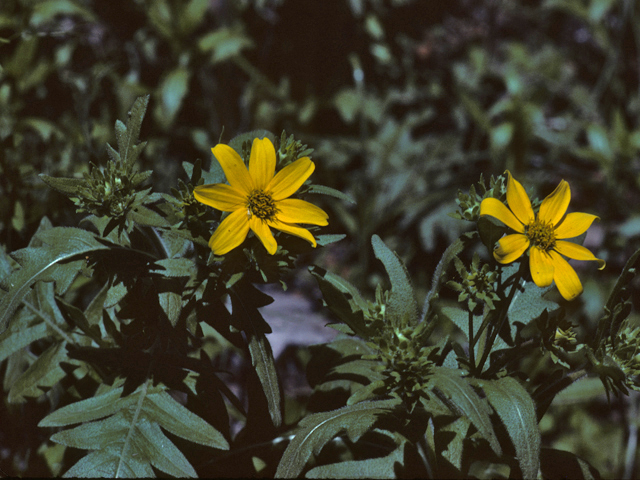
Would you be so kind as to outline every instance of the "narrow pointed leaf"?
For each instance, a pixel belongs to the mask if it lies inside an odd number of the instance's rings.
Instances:
[[[368,308],[368,303],[362,296],[359,290],[349,282],[341,277],[316,266],[310,266],[309,270],[311,274],[318,278],[322,278],[342,292],[350,295],[352,300],[360,309],[364,309]]]
[[[314,414],[303,419],[299,424],[300,429],[285,451],[279,464],[275,476],[277,478],[297,478],[303,470],[307,462],[312,455],[317,455],[327,443],[340,434],[345,433],[354,443],[365,433],[371,429],[378,417],[397,406],[398,400],[392,399],[378,401],[364,402],[338,409],[333,411]]]
[[[535,407],[534,403],[527,391],[523,388],[517,380],[511,377],[504,377],[498,380],[491,381],[487,380],[480,380],[476,383],[485,391],[487,399],[502,421],[510,437],[515,448],[517,458],[524,478],[537,478],[540,462],[541,435],[539,430]]]
[[[41,280],[55,280],[66,277],[68,273],[65,268],[70,269],[75,266],[63,265],[58,273],[54,269],[60,263],[73,257],[91,252],[109,248],[103,243],[98,242],[94,234],[78,228],[62,227],[55,227],[38,234],[39,238],[47,245],[40,248],[28,247],[15,253],[22,262],[22,268],[15,271],[3,281],[10,289],[0,300],[0,332],[4,331],[9,320],[35,282]],[[23,251],[27,252],[28,248],[28,256],[19,254]],[[77,270],[73,269],[77,275]]]
[[[146,95],[136,99],[129,113],[129,117],[125,126],[124,122],[117,121],[115,127],[119,153],[124,164],[130,167],[137,156],[134,148],[138,141],[142,122],[146,112],[150,96]]]
[[[134,457],[130,458],[128,463],[122,467],[117,451],[110,449],[104,449],[106,450],[94,451],[83,457],[62,476],[66,478],[115,478],[118,472],[121,477],[128,478],[151,478],[155,477],[155,472],[149,463],[141,461]]]
[[[88,422],[109,416],[134,404],[137,400],[136,396],[132,395],[122,398],[123,387],[119,387],[108,391],[97,396],[76,402],[61,408],[53,412],[40,421],[38,427],[58,427]]]
[[[434,391],[447,405],[453,413],[467,417],[476,428],[481,436],[487,440],[492,449],[497,455],[501,455],[502,451],[490,419],[491,409],[487,403],[478,395],[464,378],[460,377],[457,370],[438,367],[433,370],[433,375],[431,383],[434,387]]]
[[[334,197],[352,204],[356,204],[356,201],[349,195],[345,193],[327,186],[319,185],[310,185],[307,193],[313,193],[322,194]]]
[[[40,422],[41,427],[63,426],[80,423],[77,427],[55,433],[50,440],[75,448],[96,450],[80,461],[65,475],[69,476],[81,472],[88,474],[92,465],[86,458],[90,457],[98,471],[91,473],[95,476],[133,476],[148,475],[152,465],[162,471],[176,477],[196,477],[196,472],[182,453],[161,430],[161,427],[183,438],[220,449],[228,449],[228,444],[222,435],[205,421],[185,408],[167,394],[162,386],[150,387],[147,382],[130,395],[122,398],[123,387],[112,388],[99,394],[95,397],[71,404],[52,413]]]
[[[388,315],[394,326],[402,327],[417,323],[418,317],[418,307],[416,301],[415,296],[406,267],[396,254],[390,250],[378,236],[374,235],[371,240],[375,255],[384,265],[390,279],[392,287],[391,297],[387,309]]]
[[[305,478],[328,478],[332,479],[355,478],[370,478],[391,479],[396,478],[395,468],[396,464],[403,464],[404,460],[404,448],[400,447],[385,456],[366,460],[352,461],[347,461],[316,467],[307,472]]]
[[[355,297],[347,288],[347,292],[343,290],[344,286],[332,274],[328,274],[328,280],[321,272],[323,270],[315,268],[311,270],[312,275],[316,278],[324,300],[333,313],[337,315],[340,320],[350,327],[353,332],[364,339],[368,339],[376,333],[370,326],[366,324],[362,310],[364,308],[358,304],[365,301],[360,297],[359,293]]]
[[[8,329],[3,332],[0,336],[0,362],[19,350],[20,350],[35,341],[46,337],[51,333],[44,322],[39,322],[33,325],[25,326],[26,322],[20,321],[17,317],[10,325]],[[34,316],[29,312],[24,312],[32,318]]]
[[[458,417],[455,421],[441,428],[441,432],[450,432],[454,434],[454,436],[442,451],[442,456],[459,470],[462,470],[463,457],[464,451],[464,441],[467,437],[470,426],[470,421],[465,417]]]
[[[61,193],[70,197],[77,196],[81,187],[85,185],[86,181],[84,179],[52,177],[41,173],[39,176],[48,186]]]
[[[157,423],[151,422],[143,415],[136,427],[140,433],[137,440],[136,445],[143,455],[147,457],[153,466],[175,477],[180,478],[188,477],[193,478],[197,477],[196,471],[179,449],[164,435]]]
[[[221,433],[200,417],[193,413],[173,399],[168,393],[162,391],[148,396],[149,402],[145,403],[144,410],[150,417],[158,419],[160,426],[173,434],[194,442],[220,449],[229,449],[229,444]]]
[[[233,314],[241,323],[242,329],[246,335],[252,363],[264,391],[266,398],[272,422],[277,428],[282,422],[282,409],[280,388],[272,350],[269,342],[266,337],[265,333],[270,333],[271,329],[255,306],[250,304],[247,299],[236,294],[231,295]]]
[[[25,401],[27,397],[40,397],[44,392],[43,388],[51,387],[67,375],[60,366],[60,362],[65,361],[74,362],[68,358],[66,351],[66,342],[61,342],[51,346],[43,353],[36,360],[12,386],[8,396],[9,403],[19,403]]]

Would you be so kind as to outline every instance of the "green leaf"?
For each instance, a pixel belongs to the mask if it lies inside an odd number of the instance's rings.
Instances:
[[[27,397],[38,397],[42,395],[48,387],[51,387],[67,375],[59,365],[63,361],[71,363],[78,363],[68,358],[66,351],[66,341],[53,344],[43,353],[36,360],[12,386],[9,392],[8,399],[9,403],[21,403],[25,401]]]
[[[550,312],[556,310],[560,306],[555,302],[542,298],[552,287],[541,288],[537,286],[532,282],[525,282],[522,291],[520,288],[515,293],[508,310],[509,319],[513,322],[515,321],[520,322],[526,325],[533,320],[539,317],[545,309]]]
[[[129,396],[122,398],[123,387],[105,387],[94,397],[64,407],[52,413],[40,422],[40,427],[55,427],[83,423],[77,427],[54,434],[51,440],[64,445],[84,449],[97,450],[78,462],[66,475],[70,476],[83,472],[98,475],[123,476],[127,471],[129,475],[148,475],[151,465],[171,475],[178,477],[195,477],[196,472],[176,446],[165,436],[160,427],[180,437],[215,448],[228,449],[229,445],[220,432],[181,405],[165,392],[163,386],[151,387],[146,383]]]
[[[37,3],[33,8],[33,12],[29,22],[32,27],[39,27],[43,24],[49,21],[54,20],[57,15],[79,15],[86,21],[91,22],[95,22],[96,18],[90,10],[84,8],[69,0],[45,0],[47,1]]]
[[[167,259],[156,260],[155,264],[161,267],[152,271],[157,273],[167,277],[192,277],[196,272],[196,267],[193,261],[187,258],[171,258]]]
[[[344,433],[355,443],[361,436],[372,428],[378,417],[391,410],[399,404],[401,400],[391,399],[378,401],[364,402],[331,411],[314,414],[304,418],[299,424],[299,429],[294,438],[284,452],[275,474],[275,478],[295,478],[299,476],[311,456],[319,454],[323,447],[338,435]]]
[[[481,436],[487,440],[492,449],[497,455],[501,455],[502,451],[490,419],[491,409],[487,403],[477,394],[465,379],[461,377],[458,370],[435,366],[429,383],[434,392],[450,409],[455,414],[467,417],[476,428]]]
[[[389,249],[377,235],[373,235],[371,240],[375,255],[384,265],[389,276],[392,287],[391,295],[385,315],[394,327],[405,327],[411,325],[416,324],[418,319],[418,308],[413,289],[408,272],[404,264],[396,254]]]
[[[212,51],[212,63],[220,62],[239,55],[242,50],[253,47],[253,41],[245,34],[241,25],[233,27],[224,27],[207,34],[201,38],[198,44],[199,49],[204,52]]]
[[[452,422],[440,428],[439,433],[448,432],[453,433],[453,438],[447,443],[446,447],[442,452],[443,457],[459,470],[462,470],[463,457],[464,453],[464,442],[468,435],[468,433],[471,423],[466,417],[460,417]]]
[[[465,337],[466,341],[469,341],[470,337],[469,326],[469,311],[462,308],[445,306],[440,309],[440,312],[461,330]],[[474,328],[473,335],[474,339],[482,323],[482,317],[477,315],[474,318],[473,326]]]
[[[282,422],[282,410],[280,388],[272,350],[265,333],[270,333],[271,329],[257,309],[258,306],[262,306],[259,298],[254,298],[256,292],[261,293],[253,287],[248,291],[246,285],[239,284],[239,288],[244,288],[242,298],[237,292],[231,293],[232,309],[232,315],[239,320],[242,329],[245,333],[253,366],[259,379],[265,394],[272,422],[277,428]],[[272,301],[271,297],[264,295]]]
[[[492,252],[496,243],[508,230],[502,223],[488,216],[483,216],[478,219],[477,226],[480,237],[481,240],[489,252]]]
[[[40,281],[57,281],[64,280],[68,282],[70,273],[74,278],[79,271],[78,264],[61,263],[76,256],[109,248],[104,243],[100,243],[93,234],[82,229],[66,227],[56,227],[37,233],[39,239],[46,244],[40,248],[29,247],[16,251],[13,255],[22,267],[3,280],[3,284],[10,289],[0,300],[0,332],[4,331],[8,322],[23,299],[35,282]],[[60,294],[57,284],[56,289]]]
[[[190,77],[190,71],[184,67],[178,67],[166,75],[160,85],[158,91],[161,100],[155,110],[155,118],[165,129],[171,126],[182,105],[184,99],[188,92]]]
[[[135,161],[146,144],[146,142],[138,144],[141,126],[144,117],[148,106],[150,95],[145,95],[136,99],[131,109],[126,125],[120,120],[116,121],[115,130],[119,153],[123,163],[129,168],[132,168]]]
[[[592,344],[594,350],[605,344],[611,339],[615,346],[615,340],[622,322],[626,317],[623,311],[624,303],[628,304],[629,296],[628,285],[636,274],[636,264],[640,256],[640,249],[637,249],[628,260],[618,278],[615,285],[610,294],[604,309],[604,315],[599,321],[596,335]]]
[[[0,283],[4,278],[8,277],[13,270],[12,262],[10,256],[6,253],[4,249],[0,249]],[[1,287],[1,282],[0,285]]]
[[[209,0],[189,0],[180,13],[178,20],[178,27],[184,35],[188,35],[200,25],[205,17],[210,4]]]
[[[362,310],[366,304],[356,289],[347,282],[339,277],[314,266],[310,268],[310,272],[316,279],[320,288],[324,300],[333,313],[334,313],[358,335],[362,338],[368,339],[375,334],[374,330],[366,324]]]
[[[128,408],[137,402],[137,395],[133,394],[126,397],[121,398],[123,387],[113,388],[105,392],[99,392],[94,397],[76,402],[61,408],[53,412],[40,421],[38,427],[60,427],[74,424],[83,423],[102,418],[112,415],[120,410]]]
[[[317,235],[316,238],[317,244],[321,246],[325,246],[343,240],[347,236],[344,234],[326,234],[324,235]]]
[[[95,451],[83,457],[62,476],[68,478],[115,478],[118,476],[125,478],[153,478],[156,476],[154,471],[149,463],[134,457],[130,457],[126,462],[122,462],[118,452],[111,449],[107,449],[99,451]]]
[[[437,265],[433,275],[431,288],[426,296],[421,317],[421,325],[427,317],[427,316],[431,303],[438,295],[439,290],[443,281],[446,277],[447,268],[451,262],[464,248],[464,241],[465,235],[459,238],[446,249]]]
[[[196,478],[196,472],[184,456],[177,448],[162,432],[157,423],[151,422],[144,416],[137,417],[135,413],[132,420],[122,411],[106,419],[82,425],[72,429],[59,432],[52,436],[51,440],[64,445],[82,449],[101,450],[103,459],[112,458],[107,463],[115,467],[114,477],[122,476],[124,471],[132,471],[141,470],[136,464],[140,462],[145,462],[165,472],[177,477],[185,477]]]
[[[59,192],[70,197],[77,196],[80,190],[86,183],[85,179],[52,177],[44,174],[40,174],[39,177],[43,181],[50,187]]]
[[[102,313],[106,303],[108,294],[110,290],[110,286],[107,282],[95,297],[91,301],[84,312],[88,322],[91,325],[97,325],[101,322],[102,318]]]
[[[221,433],[200,417],[190,411],[179,403],[165,391],[160,391],[151,394],[147,397],[149,402],[144,404],[144,412],[152,418],[156,418],[161,427],[175,435],[196,443],[219,449],[225,450],[229,450],[229,444]]]
[[[169,291],[159,293],[159,304],[167,316],[168,319],[172,326],[175,327],[180,317],[183,305],[181,294]]]
[[[334,274],[316,266],[310,266],[309,271],[314,277],[322,279],[338,289],[341,292],[350,296],[350,299],[357,308],[362,309],[368,309],[368,303],[362,296],[359,290],[349,282],[338,275]]]
[[[352,204],[356,204],[356,202],[351,196],[340,191],[327,186],[311,184],[306,192],[326,195],[334,197],[350,203]]]
[[[146,207],[139,205],[134,210],[129,213],[129,218],[134,221],[140,225],[155,227],[168,227],[169,223],[165,218],[156,212]]]
[[[538,426],[535,405],[529,394],[515,378],[509,377],[504,377],[497,380],[478,380],[476,384],[483,389],[489,402],[502,421],[514,446],[523,478],[537,478],[540,462],[541,435]]]
[[[316,467],[308,471],[305,476],[307,478],[329,478],[333,479],[354,478],[396,478],[395,467],[396,463],[403,464],[404,460],[404,448],[401,446],[385,456],[371,459],[354,461],[347,461]]]
[[[256,138],[261,139],[268,138],[275,145],[276,141],[276,137],[269,131],[263,129],[259,129],[244,133],[236,136],[229,142],[229,146],[235,150],[238,154],[242,156],[242,145],[246,142],[248,142],[250,146]]]
[[[28,326],[28,322],[17,318],[10,324],[9,328],[0,335],[0,362],[19,350],[27,346],[37,340],[47,337],[50,333],[47,324],[43,322],[39,322]],[[25,310],[23,315],[27,315],[33,319],[33,314]]]

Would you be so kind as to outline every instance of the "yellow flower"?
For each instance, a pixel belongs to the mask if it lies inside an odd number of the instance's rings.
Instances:
[[[239,246],[245,239],[251,229],[271,255],[277,251],[277,243],[269,227],[303,238],[316,248],[316,240],[308,230],[295,224],[301,223],[324,226],[328,224],[328,215],[321,209],[306,201],[287,198],[295,193],[314,171],[316,165],[307,157],[303,157],[288,165],[275,175],[276,153],[272,142],[267,138],[261,139],[255,138],[252,145],[248,169],[237,152],[227,145],[219,144],[211,150],[222,167],[229,184],[212,184],[199,186],[194,189],[194,196],[199,202],[225,212],[231,212],[220,224],[209,240],[209,245],[215,255],[222,255]]]
[[[569,184],[563,180],[553,192],[543,200],[537,215],[535,215],[528,197],[522,185],[507,172],[508,177],[507,190],[507,201],[509,208],[496,198],[488,198],[483,200],[480,207],[480,215],[488,215],[496,218],[518,233],[507,235],[500,239],[494,253],[495,259],[499,262],[505,264],[515,261],[529,248],[529,260],[532,279],[539,288],[549,286],[554,280],[561,295],[568,300],[572,300],[583,291],[582,285],[576,273],[563,256],[578,260],[597,261],[601,270],[605,267],[605,262],[597,258],[586,248],[577,244],[563,240],[581,235],[589,228],[597,216],[585,213],[570,213],[565,215],[571,196]]]

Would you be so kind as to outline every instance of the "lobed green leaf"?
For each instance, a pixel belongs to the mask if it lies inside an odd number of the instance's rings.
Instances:
[[[96,450],[73,466],[66,475],[74,475],[83,472],[95,476],[104,474],[113,476],[132,475],[147,475],[152,465],[162,471],[177,477],[196,477],[196,472],[181,452],[162,431],[161,427],[175,435],[208,446],[221,449],[229,449],[229,444],[220,432],[176,401],[160,386],[149,388],[147,383],[128,396],[122,397],[123,387],[108,387],[94,397],[68,405],[52,413],[40,422],[39,427],[55,427],[81,423],[78,427],[58,432],[52,436],[51,440],[64,445],[82,449]]]

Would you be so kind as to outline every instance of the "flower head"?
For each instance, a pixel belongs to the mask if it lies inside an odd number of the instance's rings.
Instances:
[[[562,256],[578,260],[597,261],[600,269],[604,268],[606,262],[597,258],[585,247],[565,240],[583,234],[598,217],[587,213],[570,213],[565,215],[571,196],[569,184],[563,180],[553,192],[543,200],[538,213],[534,214],[530,201],[522,185],[507,172],[507,202],[509,207],[495,198],[487,198],[481,202],[480,215],[488,215],[496,218],[517,233],[507,235],[500,239],[493,255],[497,261],[504,264],[513,262],[529,249],[529,260],[532,279],[538,287],[550,286],[554,280],[561,295],[568,300],[576,298],[583,290],[582,285],[575,271]]]
[[[261,139],[255,138],[251,150],[248,170],[239,154],[227,145],[219,144],[211,150],[222,167],[229,184],[212,184],[199,186],[194,189],[194,196],[200,202],[222,211],[231,212],[220,224],[209,240],[209,244],[214,254],[222,255],[239,246],[245,239],[251,229],[271,255],[277,251],[277,243],[269,227],[306,239],[312,246],[316,247],[316,240],[308,230],[296,224],[300,223],[324,226],[328,224],[328,215],[321,209],[306,201],[288,198],[298,190],[315,169],[314,163],[307,157],[301,158],[288,165],[276,174],[276,154],[273,144],[268,138]]]

